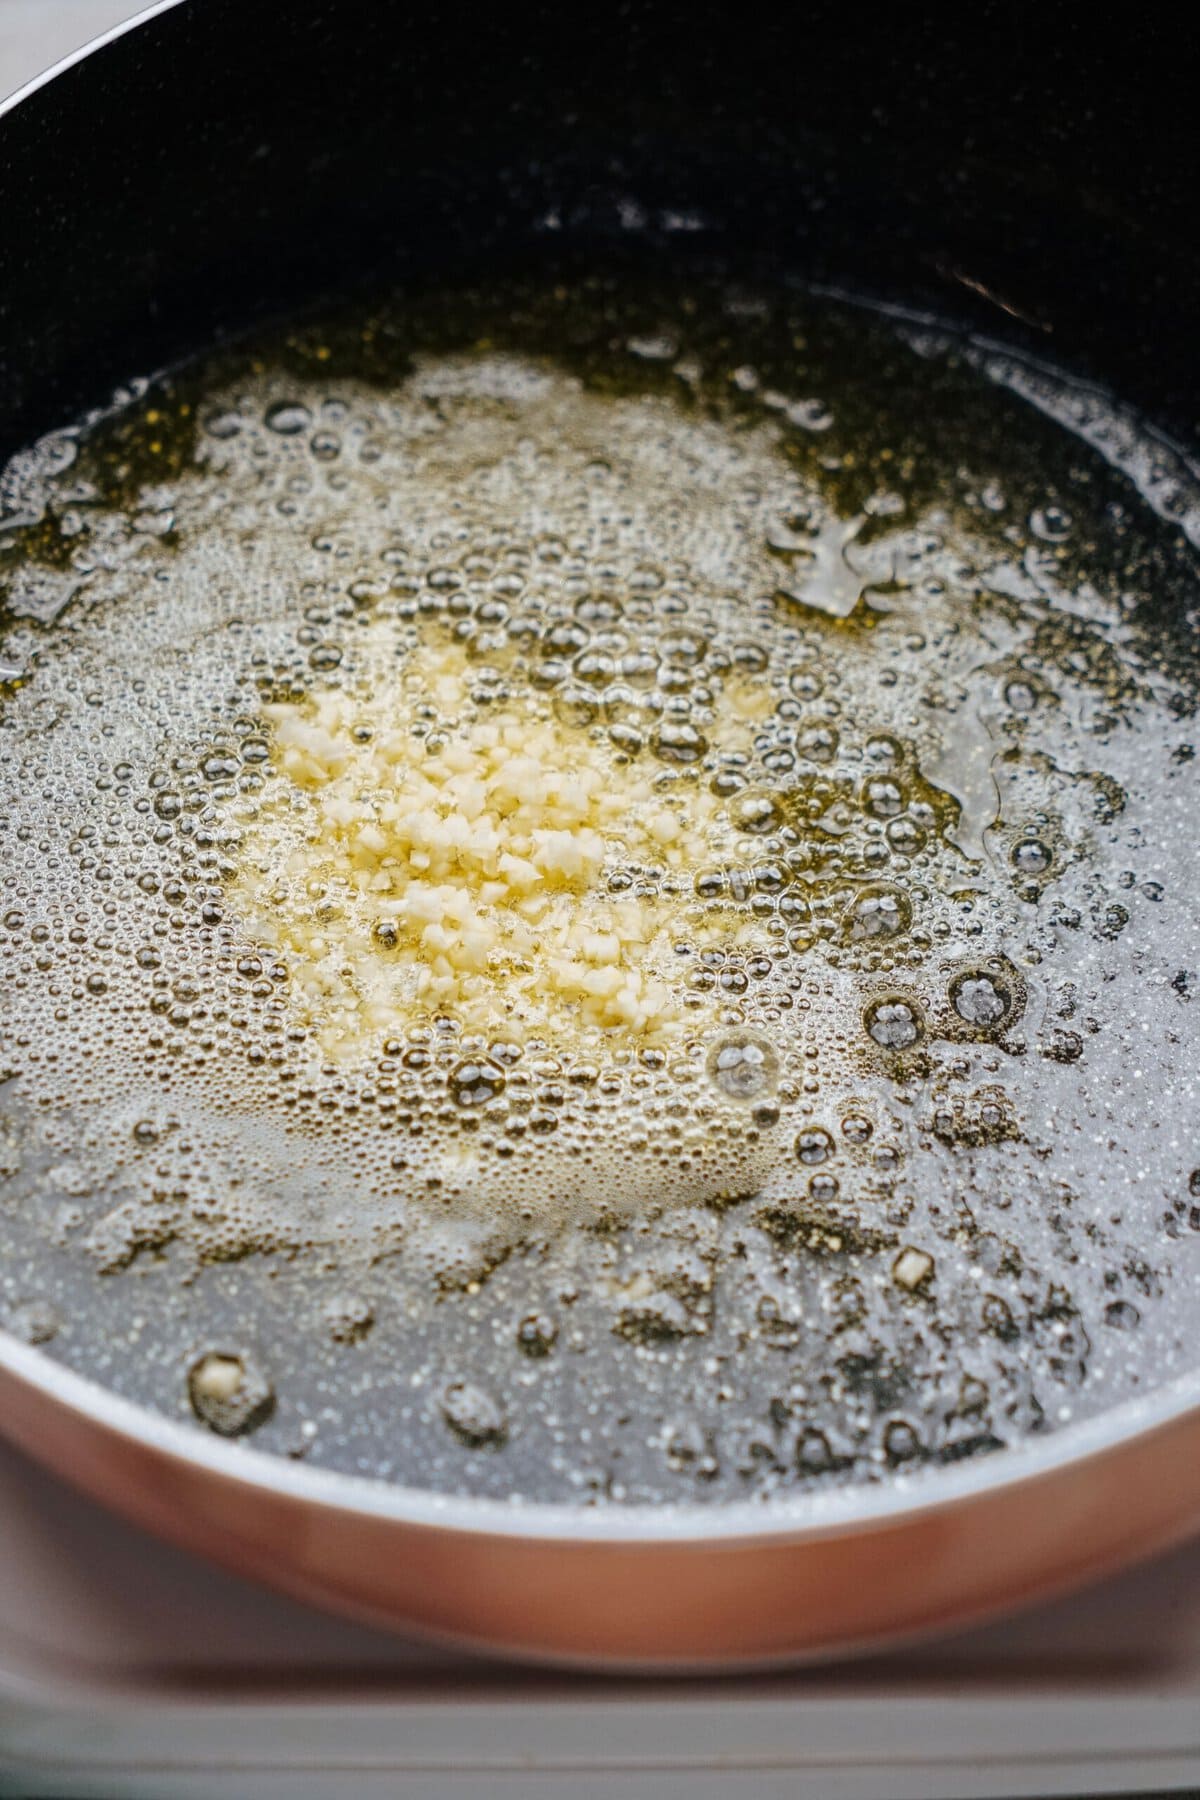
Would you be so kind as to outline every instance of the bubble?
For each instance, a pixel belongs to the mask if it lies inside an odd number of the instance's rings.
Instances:
[[[852,942],[887,940],[897,937],[909,929],[911,922],[911,908],[906,896],[897,889],[879,888],[863,892],[851,903],[846,920],[847,935]]]
[[[919,1431],[913,1423],[905,1419],[895,1419],[888,1422],[883,1432],[883,1445],[885,1456],[890,1464],[896,1465],[911,1461],[921,1455],[923,1446]]]
[[[686,720],[669,720],[663,722],[655,732],[651,741],[656,755],[664,761],[688,765],[700,761],[708,751],[708,741],[696,727]]]
[[[274,1388],[254,1356],[243,1351],[211,1350],[201,1355],[189,1369],[187,1383],[191,1406],[198,1419],[218,1435],[235,1437],[257,1429],[271,1416],[275,1406]]]
[[[305,432],[311,425],[311,415],[307,407],[296,401],[280,401],[269,406],[264,416],[264,422],[271,431],[281,436],[293,436]]]
[[[985,1299],[982,1310],[982,1317],[985,1328],[1003,1342],[1011,1342],[1016,1340],[1020,1334],[1009,1305],[1004,1299],[996,1295],[990,1295]]]
[[[698,1420],[683,1419],[670,1422],[665,1426],[663,1437],[663,1452],[668,1466],[675,1471],[709,1475],[715,1473],[717,1468],[710,1437]]]
[[[760,835],[767,834],[776,830],[782,821],[782,813],[776,797],[766,793],[742,793],[735,798],[731,806],[731,816],[737,829],[743,832]]]
[[[775,1086],[779,1073],[778,1055],[765,1039],[749,1033],[734,1033],[714,1045],[707,1058],[707,1068],[710,1078],[722,1093],[735,1100],[746,1101],[756,1100],[770,1092]]]
[[[504,1411],[495,1398],[480,1387],[470,1382],[458,1381],[448,1385],[443,1392],[441,1403],[442,1416],[456,1437],[468,1448],[499,1447],[506,1440],[508,1427]]]
[[[919,1012],[912,1003],[903,998],[875,1001],[867,1010],[865,1018],[867,1032],[875,1043],[888,1050],[908,1049],[920,1039],[922,1027]]]
[[[659,645],[662,658],[667,664],[689,669],[704,660],[707,650],[706,639],[694,632],[678,631],[664,634]]]
[[[18,1303],[6,1312],[4,1321],[7,1328],[14,1336],[32,1345],[40,1345],[52,1341],[62,1329],[63,1319],[60,1310],[50,1301],[39,1297]]]
[[[309,655],[310,667],[319,672],[327,672],[337,668],[341,664],[343,653],[341,646],[334,643],[324,643],[314,646]]]
[[[223,782],[236,778],[239,770],[239,763],[237,759],[225,754],[213,753],[202,760],[200,767],[204,778],[211,782]]]
[[[838,732],[833,727],[813,727],[798,734],[796,741],[797,752],[802,756],[818,764],[832,763],[836,756],[840,740]]]
[[[842,1133],[850,1143],[862,1144],[868,1141],[872,1134],[873,1129],[872,1122],[864,1114],[852,1113],[844,1117],[841,1124]]]
[[[1104,1323],[1111,1328],[1123,1331],[1135,1330],[1141,1322],[1141,1315],[1137,1307],[1129,1301],[1118,1300],[1107,1304],[1104,1313]]]
[[[518,1325],[516,1336],[518,1348],[526,1355],[533,1358],[546,1357],[554,1347],[558,1336],[558,1326],[547,1314],[534,1312],[525,1316]]]
[[[874,818],[882,820],[895,819],[904,809],[906,803],[904,792],[898,783],[892,779],[884,777],[874,777],[865,784],[864,795],[865,810]]]
[[[915,857],[925,849],[927,841],[926,835],[911,818],[900,817],[891,821],[887,827],[887,841],[893,850],[906,857]]]
[[[824,682],[820,674],[815,670],[807,668],[796,670],[790,675],[788,685],[793,696],[802,702],[812,702],[820,698],[824,691]]]
[[[611,683],[616,673],[617,665],[613,657],[596,650],[589,650],[580,654],[573,663],[573,669],[577,679],[591,686],[604,687]]]
[[[1005,687],[1005,700],[1012,710],[1020,714],[1027,714],[1033,711],[1037,703],[1037,697],[1034,688],[1026,681],[1014,680]]]
[[[866,756],[870,762],[880,769],[891,769],[903,760],[903,747],[897,738],[887,734],[876,734],[868,739],[864,748]]]
[[[955,1012],[967,1024],[985,1029],[997,1026],[1007,1017],[1011,1004],[1008,994],[987,973],[971,972],[958,976],[950,987],[951,999]]]
[[[833,1142],[827,1131],[819,1127],[810,1127],[800,1132],[795,1139],[794,1150],[801,1163],[808,1165],[822,1164],[833,1152]]]
[[[459,1106],[470,1107],[485,1105],[503,1092],[507,1081],[504,1070],[494,1062],[483,1058],[475,1060],[463,1060],[450,1071],[449,1084],[452,1097]]]
[[[798,1469],[806,1475],[819,1475],[827,1473],[835,1467],[837,1461],[827,1435],[816,1427],[809,1427],[802,1431],[797,1440],[795,1458]]]
[[[1037,875],[1043,873],[1050,867],[1052,859],[1050,852],[1043,843],[1035,839],[1023,839],[1016,844],[1012,852],[1012,863],[1019,873],[1027,875]]]
[[[364,1295],[350,1291],[341,1291],[330,1296],[323,1304],[321,1314],[324,1325],[330,1337],[337,1343],[348,1344],[361,1342],[369,1333],[375,1322],[375,1307]]]
[[[1033,535],[1049,543],[1059,543],[1065,541],[1070,535],[1073,523],[1070,513],[1060,506],[1051,503],[1034,509],[1030,515],[1029,524]]]
[[[659,675],[660,660],[655,650],[647,646],[640,646],[621,654],[617,665],[620,678],[629,688],[642,693],[654,687]]]

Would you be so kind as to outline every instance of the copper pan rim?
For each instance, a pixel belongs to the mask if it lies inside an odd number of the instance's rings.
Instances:
[[[884,1476],[879,1482],[755,1501],[700,1503],[613,1503],[603,1507],[449,1494],[294,1461],[211,1435],[122,1398],[0,1329],[0,1372],[46,1404],[184,1468],[197,1468],[250,1492],[280,1496],[317,1509],[451,1533],[557,1544],[655,1546],[713,1543],[724,1546],[811,1543],[853,1535],[866,1527],[906,1525],[986,1495],[993,1497],[1068,1470],[1080,1474],[1118,1448],[1128,1452],[1160,1431],[1200,1416],[1200,1367],[1174,1377],[1147,1395],[1133,1398],[1038,1438],[935,1471]]]

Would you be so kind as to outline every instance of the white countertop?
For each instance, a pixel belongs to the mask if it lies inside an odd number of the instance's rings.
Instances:
[[[1200,1543],[1076,1596],[978,1631],[884,1656],[785,1675],[702,1681],[598,1678],[540,1673],[431,1648],[315,1612],[146,1539],[0,1445],[0,1793],[67,1800],[503,1800],[935,1800],[1200,1791]]]
[[[72,51],[143,8],[134,0],[0,0],[0,97],[5,96]]]

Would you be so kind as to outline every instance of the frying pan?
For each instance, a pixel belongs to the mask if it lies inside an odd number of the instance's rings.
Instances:
[[[407,10],[343,0],[168,0],[12,100],[0,116],[0,456],[105,401],[119,383],[350,281],[500,269],[533,254],[547,218],[598,262],[624,258],[635,215],[639,256],[660,268],[688,254],[873,296],[1028,357],[1048,355],[1138,408],[1182,468],[1198,431],[1193,322],[1199,293],[1186,57],[1150,20],[1131,38],[1084,7],[980,7],[953,31],[909,15],[876,32],[840,7],[807,6],[772,24],[719,4]],[[813,1466],[765,1500],[683,1486],[639,1503],[539,1493],[534,1434],[504,1457],[425,1450],[437,1420],[400,1411],[387,1375],[408,1352],[382,1319],[361,1353],[357,1425],[305,1462],[296,1432],[307,1382],[326,1395],[346,1360],[312,1350],[301,1321],[338,1277],[310,1268],[269,1284],[253,1261],[213,1273],[203,1300],[227,1332],[246,1332],[277,1385],[277,1416],[251,1443],[228,1443],[188,1422],[182,1377],[200,1303],[166,1280],[138,1283],[140,1357],[121,1353],[127,1290],[80,1271],[41,1238],[13,1239],[5,1298],[52,1291],[73,1327],[42,1348],[0,1332],[0,1428],[48,1466],[147,1528],[314,1602],[496,1651],[587,1665],[713,1669],[831,1655],[961,1623],[1082,1581],[1176,1541],[1200,1525],[1200,1380],[1187,1189],[1195,1143],[1146,1180],[1124,1163],[1128,1237],[1171,1278],[1162,1312],[1147,1310],[1141,1381],[1131,1389],[1095,1371],[1073,1422],[947,1442],[917,1470],[885,1469],[870,1481]],[[668,1412],[683,1372],[645,1344],[637,1368]],[[561,1412],[585,1406],[579,1380],[560,1358],[551,1377]],[[532,1279],[518,1258],[492,1278],[516,1308]],[[1195,651],[1194,615],[1164,622],[1185,657]],[[1177,1035],[1195,1053],[1183,967]]]

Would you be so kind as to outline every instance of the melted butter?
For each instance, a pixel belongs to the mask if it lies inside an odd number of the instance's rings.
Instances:
[[[4,1103],[26,1220],[77,1209],[74,1242],[105,1271],[174,1254],[215,1261],[278,1246],[402,1247],[412,1267],[490,1267],[531,1233],[758,1193],[781,1244],[936,1247],[939,1283],[956,1267],[947,1239],[972,1181],[997,1209],[1046,1192],[1048,1157],[1063,1187],[1100,1193],[1104,1181],[1078,1161],[1095,1137],[1075,1066],[1107,1054],[1184,1103],[1158,1006],[1183,1006],[1196,923],[1184,900],[1187,671],[1172,634],[1173,553],[1135,524],[1130,498],[1047,422],[1032,449],[1012,422],[1019,405],[955,359],[791,296],[749,315],[714,290],[693,297],[530,286],[421,304],[402,297],[183,373],[82,432],[45,443],[4,477],[5,702]],[[812,1170],[792,1144],[861,1117],[876,1137]],[[1136,919],[1138,959],[1118,940]]]

